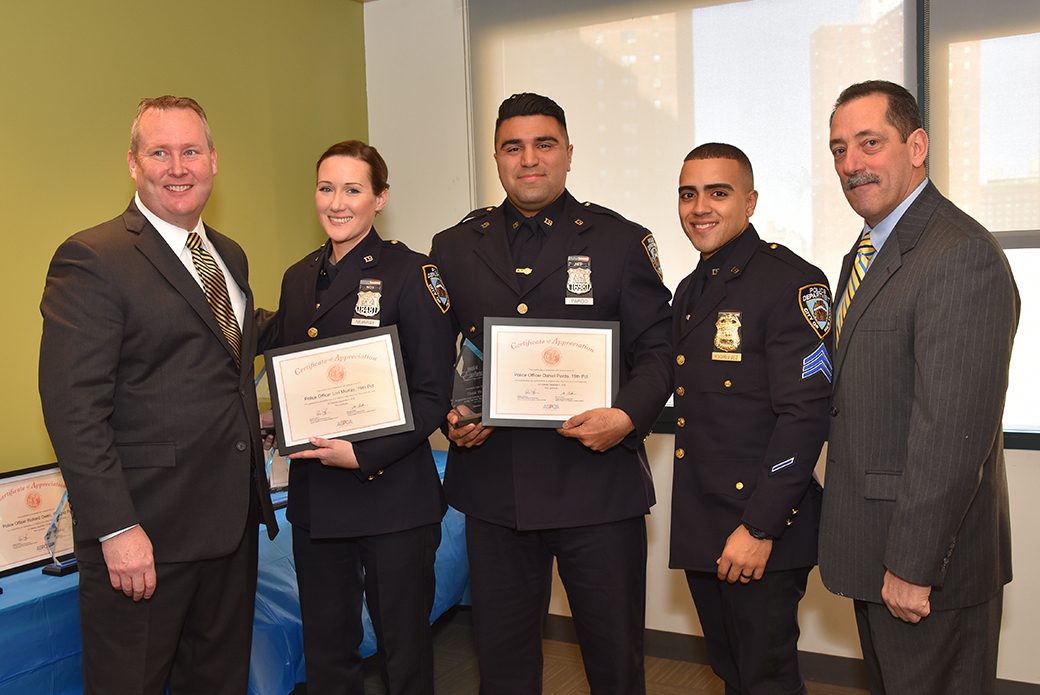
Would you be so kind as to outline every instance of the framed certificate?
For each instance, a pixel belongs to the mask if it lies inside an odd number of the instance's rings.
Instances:
[[[47,564],[53,559],[44,539],[61,502],[62,508],[57,518],[54,554],[62,560],[71,557],[74,547],[71,519],[69,508],[64,502],[66,488],[57,463],[0,474],[0,576]]]
[[[482,424],[521,427],[559,428],[569,418],[592,408],[611,407],[618,389],[620,341],[620,326],[618,322],[503,318],[486,317],[484,328],[484,352],[485,362]]]
[[[339,438],[354,441],[414,430],[414,425],[396,325],[264,352],[275,425],[278,434],[279,452],[282,456],[302,450],[316,448],[308,442],[310,437]]]

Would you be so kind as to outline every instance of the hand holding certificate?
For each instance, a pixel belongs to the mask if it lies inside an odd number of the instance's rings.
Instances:
[[[413,430],[414,426],[396,325],[269,351],[265,355],[280,453],[284,455],[315,447],[309,442],[312,437],[339,438],[355,441]]]
[[[619,324],[615,322],[489,318],[484,319],[485,364],[483,425],[495,425],[558,428],[571,417],[598,408],[610,408],[618,388],[619,360]]]

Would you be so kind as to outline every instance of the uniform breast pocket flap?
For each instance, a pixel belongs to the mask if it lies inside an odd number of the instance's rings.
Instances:
[[[172,468],[176,466],[176,449],[174,443],[170,442],[160,443],[117,444],[116,449],[123,469],[132,468]]]

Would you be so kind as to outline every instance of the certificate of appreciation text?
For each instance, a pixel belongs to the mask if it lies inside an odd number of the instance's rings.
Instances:
[[[483,424],[536,427],[558,427],[572,416],[594,408],[611,406],[618,387],[619,326],[618,322],[485,318],[485,363]]]

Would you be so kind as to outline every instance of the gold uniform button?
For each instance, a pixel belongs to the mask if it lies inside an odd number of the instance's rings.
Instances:
[[[385,470],[381,470],[383,469],[377,471],[377,475],[383,475],[384,471]]]
[[[680,397],[684,395],[685,391],[684,387],[680,386],[678,387],[677,387],[675,391],[676,395],[680,396]]]
[[[770,248],[774,250],[778,248],[778,244],[774,243],[772,243],[771,245],[770,243]]]
[[[744,488],[744,484],[743,483],[738,481],[735,486],[735,487],[737,490],[741,490]]]
[[[369,475],[367,479],[369,481],[373,481],[375,478],[375,476],[373,475]]]
[[[724,385],[726,388],[730,388],[732,386],[732,382],[730,380],[726,380],[724,383]]]
[[[471,326],[471,327],[469,330],[470,333],[475,333],[476,331],[476,330],[475,326]]]
[[[679,459],[681,459],[685,456],[685,452],[684,449],[680,448],[675,450],[675,457]]]
[[[685,426],[686,422],[684,418],[680,417],[676,420],[676,425],[681,428]]]
[[[791,525],[793,524],[793,520],[789,519],[788,521],[787,519],[786,525],[790,526]]]
[[[319,308],[320,308],[321,304],[319,303],[316,304],[316,309]]]
[[[680,354],[676,357],[676,360],[677,364],[681,366],[685,363],[685,359],[684,355]]]
[[[527,313],[528,311],[528,306],[524,303],[520,303],[517,307],[517,309],[518,313],[522,314],[522,315]]]
[[[307,332],[308,336],[311,338],[316,338],[318,335],[318,330],[314,327],[310,327]]]
[[[792,516],[795,515],[797,515],[798,511],[798,509],[792,509],[792,513],[791,511]]]

